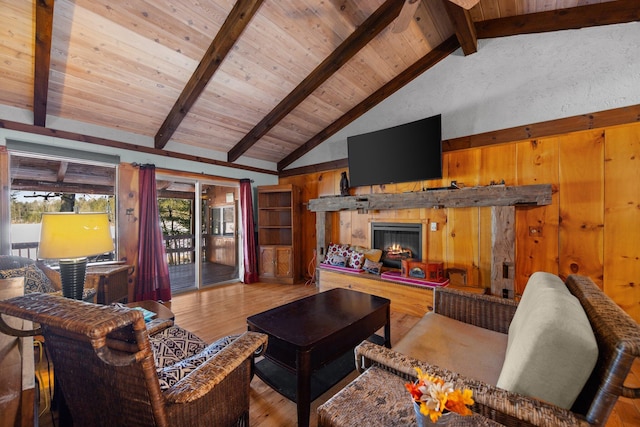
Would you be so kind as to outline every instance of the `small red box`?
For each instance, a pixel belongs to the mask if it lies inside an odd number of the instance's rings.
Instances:
[[[444,282],[445,278],[444,279],[444,274],[443,263],[428,263],[427,268],[428,273],[427,278],[429,281],[438,282]]]

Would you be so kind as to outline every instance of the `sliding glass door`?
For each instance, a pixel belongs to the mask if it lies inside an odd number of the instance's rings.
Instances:
[[[171,280],[172,293],[179,293],[239,279],[238,266],[236,227],[236,212],[237,188],[229,185],[219,185],[213,182],[178,177],[162,174],[157,174],[157,185],[159,208]]]

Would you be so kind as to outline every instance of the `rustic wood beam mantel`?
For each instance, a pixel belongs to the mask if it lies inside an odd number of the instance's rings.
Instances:
[[[406,193],[383,193],[354,196],[330,196],[310,200],[308,204],[308,210],[314,212],[334,212],[346,210],[386,210],[424,208],[452,208],[475,207],[533,205],[540,206],[552,203],[552,188],[550,184],[540,184],[539,185],[513,186],[496,185],[481,187],[473,187],[457,189],[447,189]]]
[[[34,70],[34,93],[33,101],[34,125],[39,126],[45,126],[48,97],[49,75],[51,52],[53,20],[54,4],[54,0],[37,0],[35,5],[36,11],[35,47]]]
[[[238,0],[207,50],[204,56],[155,136],[155,148],[163,149],[173,134],[206,87],[210,79],[217,70],[252,18],[262,4],[263,0]]]
[[[246,135],[228,153],[228,162],[234,162],[251,147],[263,136],[306,99],[310,95],[327,80],[392,22],[400,13],[403,3],[396,0],[387,0],[348,37],[291,92]]]

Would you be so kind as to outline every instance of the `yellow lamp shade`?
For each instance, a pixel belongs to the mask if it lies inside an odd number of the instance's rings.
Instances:
[[[112,251],[114,248],[107,213],[44,213],[42,219],[38,257],[42,259],[71,259],[98,255]]]

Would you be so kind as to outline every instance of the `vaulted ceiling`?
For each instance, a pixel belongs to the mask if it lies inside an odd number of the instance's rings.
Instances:
[[[477,51],[477,39],[626,22],[640,20],[640,5],[637,0],[393,0],[129,0],[125,2],[101,0],[46,0],[26,1],[0,0],[0,21],[3,26],[0,41],[0,105],[33,112],[33,123],[17,123],[0,116],[0,127],[32,131],[47,130],[54,135],[58,118],[139,134],[154,139],[144,151],[181,155],[181,145],[224,153],[225,160],[200,158],[205,161],[242,167],[242,157],[274,162],[280,171],[461,46],[465,56]],[[78,136],[84,141],[135,149],[128,141]]]

